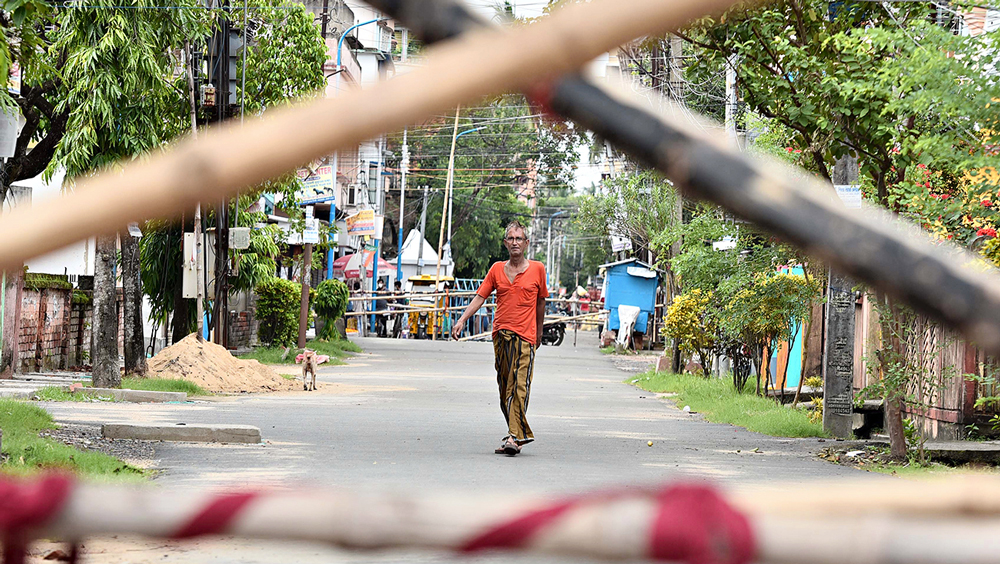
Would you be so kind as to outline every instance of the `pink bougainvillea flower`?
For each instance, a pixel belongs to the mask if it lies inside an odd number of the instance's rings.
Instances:
[[[981,203],[983,206],[988,208],[992,206],[992,202],[989,200],[984,199]]]
[[[997,236],[997,231],[993,228],[982,228],[977,231],[977,236],[986,236],[994,238]]]
[[[918,168],[923,169],[927,166],[921,163],[916,165],[917,167]]]

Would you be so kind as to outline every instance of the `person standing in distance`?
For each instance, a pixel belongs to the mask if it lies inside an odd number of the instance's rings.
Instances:
[[[504,244],[509,254],[509,260],[494,263],[469,305],[452,328],[452,338],[458,339],[467,321],[494,291],[497,295],[492,334],[501,410],[508,424],[508,433],[494,453],[513,456],[519,453],[522,446],[533,441],[534,437],[526,419],[536,348],[540,345],[545,309],[545,300],[548,296],[545,268],[541,262],[529,260],[525,257],[529,242],[525,227],[517,220],[506,226]]]

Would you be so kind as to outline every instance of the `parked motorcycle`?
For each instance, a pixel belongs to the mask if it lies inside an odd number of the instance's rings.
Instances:
[[[429,316],[427,312],[419,312],[417,322],[417,326],[416,339],[428,339],[428,334]]]
[[[566,323],[559,321],[555,322],[548,322],[543,325],[543,331],[541,341],[543,345],[560,346],[565,338]]]

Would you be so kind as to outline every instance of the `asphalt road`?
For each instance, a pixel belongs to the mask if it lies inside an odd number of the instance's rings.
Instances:
[[[817,459],[814,452],[827,445],[814,439],[780,439],[752,433],[738,427],[709,423],[676,408],[673,403],[623,383],[628,375],[591,343],[540,348],[528,415],[537,440],[515,458],[492,453],[507,429],[499,410],[491,344],[377,339],[358,339],[365,352],[349,360],[349,365],[321,369],[321,391],[226,398],[221,401],[176,405],[136,404],[47,404],[58,421],[85,423],[127,421],[249,424],[260,427],[265,444],[248,446],[159,443],[156,448],[161,485],[238,485],[268,483],[283,485],[305,480],[335,486],[385,488],[427,487],[480,489],[505,487],[518,475],[517,490],[565,491],[617,484],[648,484],[678,477],[703,478],[732,483],[771,482],[857,476],[861,473]]]
[[[129,421],[250,424],[261,428],[263,445],[219,445],[164,443],[156,444],[157,483],[163,486],[291,486],[307,483],[338,487],[397,490],[432,489],[520,492],[560,492],[612,486],[649,485],[677,478],[711,479],[725,485],[770,484],[822,479],[892,479],[831,464],[815,457],[815,452],[831,443],[810,439],[784,439],[760,435],[733,426],[704,422],[699,415],[686,414],[671,402],[622,383],[630,375],[597,350],[595,334],[584,334],[579,346],[543,347],[538,354],[528,416],[537,440],[513,458],[492,453],[507,429],[499,411],[491,344],[371,339],[357,340],[365,352],[350,359],[348,365],[321,369],[319,391],[222,398],[187,404],[43,404],[61,422],[86,423]],[[361,555],[308,545],[279,548],[266,543],[258,550],[241,541],[238,552],[231,545],[206,543],[169,548],[159,544],[128,548],[128,559],[120,558],[114,544],[96,550],[88,562],[260,562],[321,560],[343,562],[439,561],[436,556],[388,553]]]

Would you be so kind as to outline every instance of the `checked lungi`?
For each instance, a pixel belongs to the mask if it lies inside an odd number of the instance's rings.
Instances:
[[[534,345],[510,330],[501,330],[493,334],[493,341],[501,410],[508,424],[508,433],[520,444],[533,441],[533,435],[526,419],[533,369],[535,349]]]

